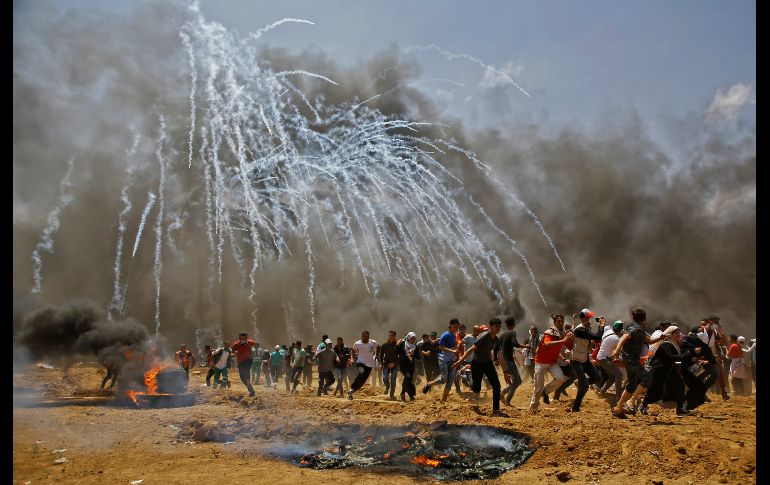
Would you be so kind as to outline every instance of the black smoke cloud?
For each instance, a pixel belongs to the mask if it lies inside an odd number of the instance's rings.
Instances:
[[[719,313],[727,329],[754,335],[756,294],[755,195],[756,165],[753,126],[730,136],[698,115],[686,116],[671,129],[673,138],[681,134],[681,153],[672,154],[650,139],[640,119],[626,113],[610,113],[592,130],[564,125],[556,128],[509,121],[484,131],[465,130],[462,120],[443,117],[441,107],[409,83],[421,75],[421,67],[391,48],[351,68],[335,64],[332,54],[315,51],[296,54],[264,45],[261,55],[277,70],[302,69],[326,75],[339,83],[339,87],[311,80],[296,81],[310,99],[330,104],[350,103],[388,92],[367,104],[389,115],[441,122],[451,127],[427,127],[423,134],[452,140],[474,151],[494,169],[497,178],[536,213],[552,237],[568,270],[563,274],[547,243],[527,215],[463,157],[448,155],[441,160],[528,257],[548,305],[541,303],[520,260],[478,215],[475,229],[500,256],[515,285],[516,297],[500,306],[483,289],[466,283],[459,275],[450,276],[444,297],[429,299],[395,282],[383,282],[377,301],[365,292],[356,268],[341,269],[331,248],[317,248],[316,305],[318,331],[353,338],[365,327],[373,332],[439,329],[453,316],[472,323],[506,312],[544,327],[551,312],[570,314],[586,305],[612,319],[626,319],[631,306],[646,305],[651,321],[666,315],[680,315],[687,328],[706,313]],[[165,245],[161,300],[162,332],[171,342],[192,343],[196,329],[219,328],[225,338],[251,329],[245,277],[226,250],[221,284],[209,273],[205,238],[203,193],[186,166],[190,76],[178,31],[188,14],[179,4],[141,4],[133,14],[112,17],[24,5],[14,11],[14,330],[25,332],[16,321],[31,305],[23,290],[32,286],[30,255],[56,199],[59,181],[70,155],[76,155],[74,201],[62,214],[53,254],[43,254],[43,295],[34,305],[57,304],[86,294],[103,308],[110,302],[121,189],[133,130],[143,137],[135,158],[140,169],[129,194],[134,207],[129,216],[122,263],[128,313],[150,329],[155,311],[152,268],[154,212],[149,219],[136,259],[129,255],[147,192],[157,190],[157,164],[154,154],[159,112],[165,115],[169,133],[166,213],[183,215],[183,229],[175,233],[176,254]],[[261,266],[257,282],[260,340],[270,344],[298,338],[313,341],[307,298],[307,275],[302,257]],[[302,246],[290,241],[295,254],[302,255]]]
[[[30,312],[24,319],[17,337],[17,343],[25,346],[31,356],[38,359],[49,359],[66,362],[70,361],[79,356],[96,356],[103,361],[113,361],[121,356],[121,349],[141,349],[148,343],[149,337],[146,327],[133,319],[117,320],[108,320],[102,306],[89,299],[75,299],[58,306],[46,306]]]

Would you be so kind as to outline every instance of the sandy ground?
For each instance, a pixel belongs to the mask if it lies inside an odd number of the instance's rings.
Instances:
[[[293,483],[311,481],[316,483],[359,484],[384,480],[394,484],[417,483],[427,480],[403,475],[374,473],[361,469],[323,470],[302,469],[276,458],[265,457],[259,452],[322,427],[336,423],[387,424],[446,421],[455,424],[486,424],[529,434],[537,450],[524,465],[486,483],[562,483],[556,476],[568,471],[570,484],[677,484],[756,483],[756,397],[735,397],[726,402],[715,396],[690,416],[676,417],[674,410],[652,405],[650,416],[633,416],[623,420],[611,417],[608,404],[589,389],[579,414],[567,413],[569,399],[543,406],[536,416],[527,411],[533,385],[526,381],[518,390],[511,407],[502,406],[508,417],[491,417],[491,390],[481,403],[470,402],[452,392],[446,405],[439,404],[439,389],[406,403],[388,401],[381,389],[366,385],[353,400],[316,396],[312,390],[300,390],[296,396],[286,395],[282,380],[277,390],[258,385],[256,398],[247,398],[244,386],[235,380],[231,389],[205,388],[204,373],[191,374],[190,389],[196,396],[196,406],[170,409],[139,409],[101,405],[63,405],[51,407],[13,406],[13,484],[69,483],[86,484],[125,484],[142,479],[142,484],[249,483],[262,479],[270,483]],[[80,364],[66,371],[31,366],[14,375],[14,399],[36,392],[42,397],[95,396],[104,371],[96,364]],[[193,430],[211,426],[237,434],[234,443],[192,441]],[[54,464],[62,456],[67,462]]]

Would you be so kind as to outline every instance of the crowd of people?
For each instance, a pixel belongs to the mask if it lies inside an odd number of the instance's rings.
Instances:
[[[532,392],[528,409],[537,413],[541,402],[559,401],[577,386],[568,411],[580,412],[584,397],[590,388],[609,402],[612,415],[648,414],[648,405],[662,401],[675,402],[677,414],[686,414],[709,400],[708,391],[713,390],[726,400],[732,395],[751,395],[756,378],[756,340],[724,333],[718,317],[711,315],[689,329],[664,320],[649,334],[644,308],[635,308],[628,323],[618,320],[609,325],[605,317],[596,317],[593,311],[584,309],[572,315],[572,323],[566,323],[563,315],[552,314],[550,327],[542,333],[532,324],[522,344],[518,340],[513,317],[502,320],[495,317],[485,325],[473,325],[470,332],[456,319],[450,320],[447,329],[440,336],[435,331],[422,334],[420,340],[412,330],[401,338],[391,329],[382,344],[371,338],[367,330],[349,347],[341,336],[335,342],[325,334],[317,345],[303,345],[302,341],[266,348],[243,332],[232,345],[226,342],[216,349],[206,346],[201,366],[207,367],[206,386],[231,387],[229,371],[235,364],[240,379],[252,397],[256,394],[254,386],[264,379],[264,386],[276,389],[282,380],[286,391],[294,395],[300,385],[305,389],[315,389],[318,396],[330,394],[351,399],[364,385],[381,386],[389,400],[415,401],[419,390],[426,395],[436,386],[442,390],[440,401],[445,402],[453,389],[467,400],[481,400],[481,385],[492,391],[492,413],[501,414],[500,403],[511,405],[512,398],[525,379],[532,380]],[[196,363],[194,355],[183,344],[175,354],[176,362],[189,378],[189,371]],[[102,383],[117,379],[119,369],[112,365]],[[546,374],[552,378],[546,385]]]

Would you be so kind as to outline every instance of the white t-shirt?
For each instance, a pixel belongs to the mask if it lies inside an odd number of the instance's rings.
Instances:
[[[616,348],[619,342],[620,338],[619,336],[615,334],[612,328],[608,328],[605,332],[602,339],[600,346],[599,352],[597,354],[597,360],[600,361],[610,357],[612,353]]]
[[[225,350],[227,351],[223,351],[219,359],[215,365],[216,368],[221,370],[227,367],[227,362],[229,357],[231,353],[229,350]],[[218,349],[213,353],[215,353],[220,352],[218,351],[222,348]]]
[[[361,363],[368,367],[372,368],[375,367],[375,361],[376,351],[378,344],[375,340],[369,339],[367,343],[364,343],[360,340],[356,341],[353,346],[357,354],[357,358],[356,363]]]

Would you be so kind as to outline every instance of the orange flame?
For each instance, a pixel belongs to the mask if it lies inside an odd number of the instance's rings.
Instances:
[[[438,467],[440,465],[440,461],[428,458],[425,456],[420,455],[413,457],[411,461],[414,463],[419,464],[426,465],[434,467]]]
[[[310,463],[311,462],[307,461],[304,457],[302,459],[301,457],[300,464],[306,465]]]
[[[160,371],[169,366],[165,365],[158,365],[156,364],[144,373],[144,377],[143,381],[148,391],[140,391],[128,390],[125,395],[130,398],[137,406],[139,403],[136,396],[141,395],[160,395],[157,391],[158,386],[157,381],[157,376]],[[129,351],[125,352],[126,358],[131,359],[131,354]]]
[[[391,451],[392,452],[388,452],[383,455],[384,460],[385,459],[389,459],[392,455],[393,452]]]
[[[410,444],[405,442],[405,443],[402,444],[402,448],[407,449],[411,447],[411,445]]]

